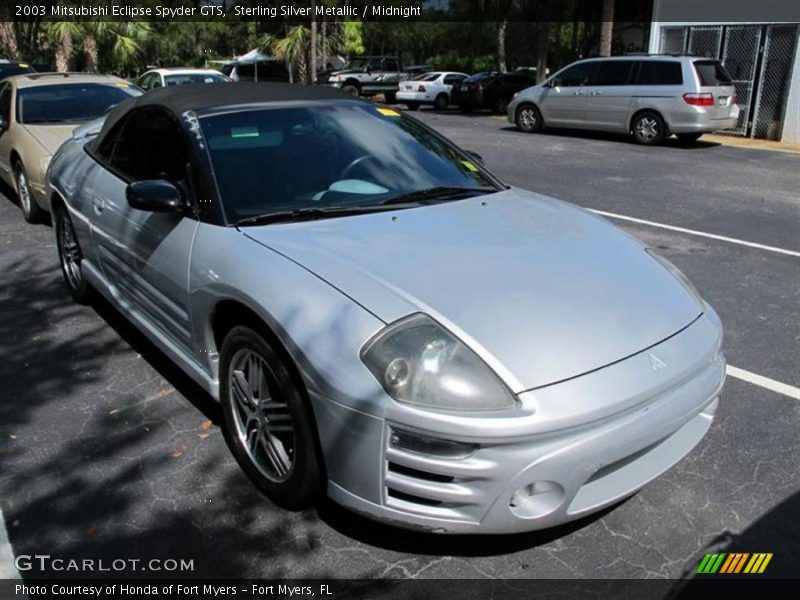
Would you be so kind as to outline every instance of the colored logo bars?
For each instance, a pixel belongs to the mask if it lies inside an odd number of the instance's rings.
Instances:
[[[774,553],[707,553],[704,557],[697,569],[696,573],[701,574],[737,574],[741,573],[748,574],[763,574]]]

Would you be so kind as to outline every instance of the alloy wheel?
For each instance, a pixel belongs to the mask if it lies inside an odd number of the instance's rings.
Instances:
[[[648,142],[651,141],[657,137],[659,132],[658,130],[659,126],[657,121],[652,117],[647,116],[640,118],[637,124],[637,135],[643,140]]]
[[[82,258],[80,249],[75,238],[71,223],[68,218],[65,216],[59,220],[58,226],[60,230],[59,233],[62,267],[71,288],[76,289],[80,288],[82,281],[82,276],[80,264]]]
[[[229,394],[237,435],[249,459],[262,475],[271,481],[279,483],[288,480],[294,464],[295,448],[295,434],[294,427],[287,403],[273,396],[269,386],[270,369],[262,356],[252,349],[241,349],[233,355],[228,380]]]
[[[536,112],[533,108],[529,108],[525,107],[520,112],[520,122],[524,129],[529,130],[533,130],[536,128],[538,120]]]
[[[17,184],[18,196],[22,210],[27,215],[32,213],[31,204],[32,200],[30,195],[30,191],[28,187],[26,175],[24,171],[20,169],[17,173]]]

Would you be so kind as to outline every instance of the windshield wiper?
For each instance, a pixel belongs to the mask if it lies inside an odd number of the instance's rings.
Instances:
[[[436,186],[402,194],[388,199],[381,203],[385,206],[415,202],[419,203],[423,202],[444,201],[460,199],[470,194],[480,195],[497,192],[496,188],[490,187],[444,186]]]
[[[378,205],[310,207],[261,214],[243,218],[234,223],[235,227],[283,222],[294,222],[317,219],[370,213],[390,209],[379,204]],[[396,205],[390,208],[397,208]]]

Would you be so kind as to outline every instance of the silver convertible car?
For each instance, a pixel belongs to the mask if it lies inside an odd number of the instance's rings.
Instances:
[[[725,371],[720,320],[681,273],[658,253],[589,212],[557,200],[501,184],[472,153],[462,151],[429,127],[392,109],[353,98],[335,89],[274,84],[242,84],[234,86],[185,86],[155,90],[116,106],[101,127],[80,127],[53,158],[47,176],[61,268],[70,293],[80,303],[100,292],[223,405],[225,435],[233,454],[254,483],[276,503],[287,508],[307,506],[321,493],[357,512],[385,522],[436,532],[508,533],[550,527],[585,515],[629,496],[680,460],[705,436],[716,411]]]

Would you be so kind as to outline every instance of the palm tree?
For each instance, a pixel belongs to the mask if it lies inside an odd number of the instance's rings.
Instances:
[[[317,19],[315,15],[316,9],[316,4],[315,0],[311,0],[310,5],[312,17],[311,18],[310,43],[310,79],[309,83],[313,84],[316,83],[317,75],[317,40],[318,36],[317,27]]]
[[[0,10],[0,48],[7,57],[12,60],[17,60],[19,57],[19,47],[16,32],[12,18],[11,3],[4,3]]]
[[[107,31],[103,30],[105,35],[114,40],[111,51],[115,63],[125,71],[141,54],[142,48],[152,33],[151,25],[147,22],[141,21],[126,21],[124,22],[110,22]],[[93,63],[97,63],[97,55],[95,54]]]
[[[613,32],[614,10],[615,0],[603,0],[601,23],[600,45],[599,56],[610,56],[611,54]]]
[[[302,25],[296,25],[287,31],[286,36],[276,41],[272,45],[272,50],[276,57],[287,62],[289,66],[290,78],[292,82],[292,68],[296,65],[299,78],[302,82],[307,83],[309,82],[307,65],[308,51],[310,39],[310,34],[309,29]]]
[[[81,35],[81,27],[79,23],[66,21],[68,22],[52,22],[47,25],[46,30],[47,37],[54,48],[56,69],[59,72],[66,72],[71,70],[73,49],[74,44],[73,39]]]

